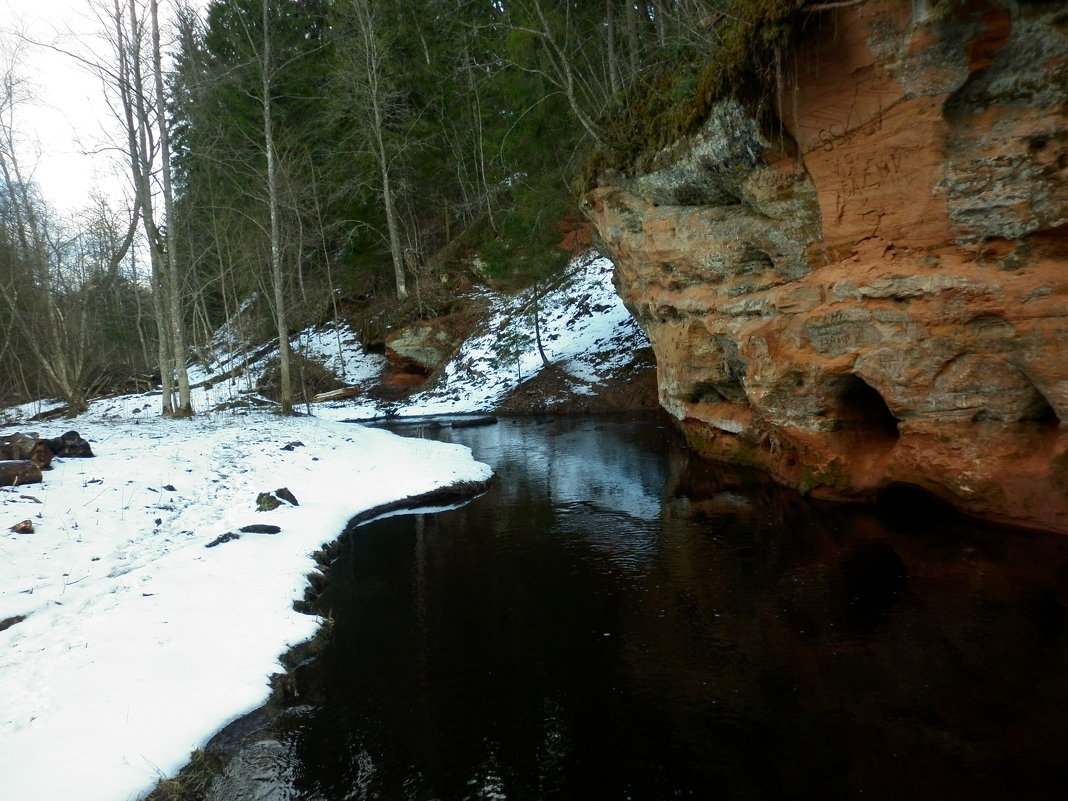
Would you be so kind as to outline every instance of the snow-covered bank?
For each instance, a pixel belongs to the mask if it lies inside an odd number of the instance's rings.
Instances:
[[[0,621],[9,625],[0,635],[0,801],[118,801],[135,798],[184,764],[190,752],[227,723],[264,703],[280,654],[315,633],[319,620],[293,612],[292,603],[302,597],[314,550],[340,533],[347,520],[363,510],[460,482],[487,480],[490,471],[461,447],[410,440],[336,420],[495,411],[508,394],[543,369],[531,296],[484,292],[490,311],[477,330],[424,390],[402,401],[382,402],[368,392],[389,368],[385,356],[367,352],[344,321],[306,330],[292,338],[297,351],[364,392],[349,400],[301,407],[316,417],[278,418],[257,388],[274,353],[241,340],[240,312],[218,332],[191,373],[193,420],[161,420],[159,391],[98,399],[76,421],[30,422],[31,416],[60,408],[55,400],[0,411],[0,423],[51,438],[72,427],[92,442],[96,459],[58,459],[42,484],[0,489]],[[614,291],[610,261],[586,255],[538,299],[540,337],[561,392],[581,396],[618,377],[648,343]],[[285,486],[300,504],[257,513],[256,495]],[[247,533],[211,548],[205,546],[251,522],[280,525],[278,535]],[[16,535],[8,527],[30,519],[35,532]]]
[[[202,415],[182,422],[151,417],[158,401],[145,397],[145,419],[117,412],[117,401],[95,402],[89,414],[70,424],[92,443],[95,459],[58,459],[42,484],[0,489],[0,620],[11,624],[0,636],[0,797],[22,801],[119,801],[136,798],[183,765],[192,751],[228,722],[262,704],[269,694],[268,677],[281,670],[278,656],[315,633],[320,620],[293,611],[292,602],[302,597],[315,549],[338,535],[349,518],[365,509],[459,482],[487,480],[491,471],[462,447],[397,437],[385,432],[308,417],[284,419],[266,413]],[[285,486],[300,504],[257,513],[255,496]],[[252,522],[279,525],[278,534],[247,533],[209,549],[205,545]],[[32,425],[48,437],[62,433],[64,423]],[[28,518],[35,532],[16,535],[8,527]],[[124,399],[123,411],[142,401]]]
[[[402,400],[382,401],[372,391],[388,372],[389,363],[384,355],[365,351],[355,332],[343,321],[306,329],[291,338],[293,350],[324,367],[343,383],[363,387],[355,398],[300,406],[302,411],[328,420],[371,420],[383,418],[494,412],[524,382],[538,375],[545,366],[536,344],[535,307],[529,292],[517,295],[482,290],[490,310],[477,329],[423,389]],[[649,348],[649,341],[616,294],[612,281],[613,265],[609,260],[591,253],[574,259],[566,273],[544,289],[537,303],[537,320],[545,356],[559,373],[558,389],[563,395],[590,396],[628,371],[638,353]],[[276,404],[260,395],[257,388],[277,349],[252,347],[240,339],[241,310],[229,324],[222,326],[201,353],[204,360],[191,368],[192,406],[199,413],[242,405],[272,409]],[[159,391],[101,399],[93,403],[93,412],[103,419],[123,420],[138,416],[147,417],[160,413]],[[12,410],[0,410],[0,421],[20,422],[35,414],[60,407],[59,401],[45,401]]]

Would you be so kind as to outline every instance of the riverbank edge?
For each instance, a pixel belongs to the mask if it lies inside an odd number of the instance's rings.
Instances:
[[[229,763],[243,748],[276,723],[296,698],[295,670],[315,659],[328,644],[332,629],[332,621],[325,618],[313,638],[294,645],[278,658],[285,671],[269,676],[270,694],[265,704],[224,726],[201,748],[194,750],[186,763],[174,777],[160,779],[157,784],[141,801],[204,801],[215,779],[223,773]],[[335,538],[322,544],[312,555],[318,567],[308,574],[304,597],[293,602],[294,609],[303,614],[315,614],[315,601],[329,583],[330,566],[345,538],[362,525],[394,512],[414,512],[421,508],[442,507],[468,502],[486,491],[496,479],[494,475],[483,481],[462,481],[415,495],[378,505],[355,514]]]

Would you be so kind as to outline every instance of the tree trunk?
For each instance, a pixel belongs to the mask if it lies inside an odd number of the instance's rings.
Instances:
[[[116,32],[120,63],[118,79],[130,150],[131,168],[146,237],[149,244],[148,250],[151,264],[153,309],[158,329],[158,353],[161,378],[161,412],[165,415],[173,415],[173,353],[165,299],[166,291],[162,270],[159,235],[155,220],[151,188],[151,155],[148,118],[141,64],[141,52],[136,0],[128,0],[129,39],[122,30],[122,16],[119,0],[114,0]],[[123,45],[127,40],[130,48],[129,54]]]
[[[616,0],[605,0],[605,29],[607,57],[607,65],[611,90],[614,97],[618,97],[621,93],[623,86],[619,66],[616,45],[616,30],[614,10]]]
[[[540,298],[541,296],[538,282],[535,282],[533,288],[534,316],[536,346],[544,366],[549,367],[550,363],[544,350],[541,334],[540,317]]]
[[[390,251],[393,264],[398,299],[406,299],[408,295],[400,234],[394,202],[387,159],[383,149],[381,158],[383,195],[388,230]]]
[[[271,268],[276,325],[279,339],[280,396],[280,414],[290,415],[294,413],[290,350],[285,310],[278,195],[279,191],[272,122],[271,83],[271,39],[269,27],[270,0],[264,0],[263,6],[262,101],[265,152],[267,165]]]
[[[186,341],[181,300],[178,286],[177,243],[171,173],[171,160],[169,134],[166,116],[158,14],[158,0],[151,0],[150,7],[152,34],[153,64],[157,102],[157,119],[160,141],[160,154],[166,227],[167,258],[163,267],[167,324],[169,329],[178,387],[178,403],[174,411],[175,416],[185,417],[193,415],[188,374],[186,366]]]
[[[386,122],[382,107],[382,58],[378,38],[378,22],[370,5],[361,1],[357,6],[361,29],[367,97],[370,107],[374,141],[375,155],[381,174],[382,192],[389,244],[398,298],[404,300],[408,295],[400,227],[397,215],[391,171],[391,157],[385,141],[385,128]]]
[[[628,11],[626,16],[628,45],[630,66],[630,82],[634,81],[639,71],[640,63],[639,22],[642,6],[638,4],[628,3]]]

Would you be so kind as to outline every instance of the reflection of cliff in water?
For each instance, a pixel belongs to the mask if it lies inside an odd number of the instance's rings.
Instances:
[[[773,798],[786,787],[788,797],[854,797],[891,799],[1040,798],[1068,777],[1064,756],[1068,740],[1068,653],[1065,624],[1068,589],[1068,539],[1054,535],[983,526],[913,491],[890,492],[878,508],[815,504],[744,470],[703,463],[677,454],[664,501],[663,559],[647,581],[642,613],[635,622],[645,646],[628,653],[633,674],[660,676],[687,697],[687,713],[676,721],[680,743],[691,742],[695,760],[701,751],[716,753],[736,798]],[[666,618],[689,625],[662,626]]]

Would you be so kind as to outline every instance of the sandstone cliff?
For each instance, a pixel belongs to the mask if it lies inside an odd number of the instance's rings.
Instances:
[[[678,419],[693,446],[710,457],[757,465],[802,491],[837,498],[867,498],[892,485],[917,485],[973,513],[1068,532],[1068,347],[1068,9],[1063,2],[967,2],[939,12],[920,0],[870,0],[801,16],[793,49],[783,54],[763,108],[726,99],[717,102],[701,131],[659,157],[656,171],[604,180],[584,201],[605,250],[616,262],[618,291],[654,343],[661,404]]]

